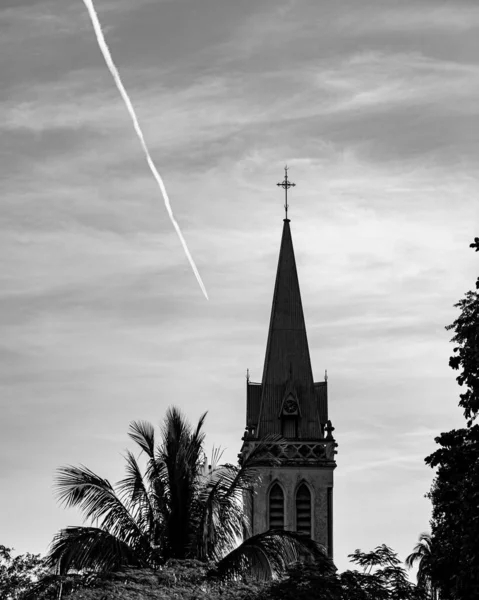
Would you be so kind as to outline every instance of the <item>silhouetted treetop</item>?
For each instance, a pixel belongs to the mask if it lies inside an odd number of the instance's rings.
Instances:
[[[451,340],[457,345],[453,349],[454,354],[449,361],[450,368],[461,371],[457,379],[458,384],[467,388],[465,392],[460,394],[460,400],[459,404],[464,410],[464,415],[467,420],[467,425],[471,426],[479,410],[479,291],[468,291],[463,299],[454,305],[461,310],[459,317],[450,325],[445,328],[449,330],[454,330],[455,334]],[[476,252],[479,251],[479,240],[477,236],[470,247],[475,248]],[[479,290],[479,276],[476,282],[476,290]]]

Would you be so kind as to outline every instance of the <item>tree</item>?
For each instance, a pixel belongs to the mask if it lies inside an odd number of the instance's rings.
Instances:
[[[459,405],[464,409],[464,417],[468,419],[467,426],[471,426],[479,410],[479,280],[479,276],[476,282],[476,291],[470,291],[466,293],[464,298],[454,306],[461,309],[461,314],[452,324],[446,327],[447,330],[454,330],[455,334],[451,341],[457,344],[453,351],[455,355],[450,358],[449,364],[454,370],[462,370],[456,380],[460,386],[466,385],[466,391],[460,395]],[[477,236],[469,246],[479,252],[479,240]]]
[[[430,534],[424,532],[420,534],[418,543],[415,546],[412,553],[406,558],[405,563],[406,567],[410,569],[414,567],[417,563],[418,566],[417,577],[417,582],[418,586],[426,591],[431,600],[437,600],[437,591],[432,582],[431,575],[431,565],[434,552],[432,539]]]
[[[479,597],[479,424],[471,427],[443,433],[434,440],[442,447],[427,458],[425,463],[438,470],[428,496],[432,502],[433,510],[431,524],[432,541],[435,549],[431,559],[431,582],[441,591],[441,597],[460,600]]]
[[[263,459],[264,447],[260,445],[244,458],[241,466],[217,465],[220,456],[217,452],[211,470],[207,467],[203,450],[204,436],[202,429],[206,413],[199,420],[194,430],[176,408],[170,408],[167,413],[161,434],[161,443],[157,444],[153,426],[146,422],[132,422],[128,435],[139,447],[146,460],[146,467],[143,471],[135,455],[129,450],[126,455],[126,477],[115,487],[85,467],[66,466],[59,469],[57,488],[60,501],[65,505],[79,507],[86,519],[98,526],[70,527],[60,531],[53,540],[47,559],[48,566],[62,575],[73,570],[113,571],[129,566],[158,568],[169,559],[196,559],[215,562],[215,574],[224,578],[251,571],[258,577],[268,578],[281,572],[304,551],[317,558],[323,555],[323,549],[305,535],[286,531],[269,531],[249,538],[249,524],[242,506],[243,493],[253,485],[258,475],[257,467]]]
[[[28,553],[13,557],[11,548],[0,545],[0,597],[3,600],[15,600],[27,591],[32,588],[37,579],[43,572],[43,562],[39,555],[35,555]]]
[[[396,553],[388,545],[382,544],[369,553],[365,553],[358,550],[348,556],[352,561],[363,568],[363,574],[353,571],[348,571],[342,575],[343,579],[352,590],[356,589],[356,596],[345,595],[344,600],[351,598],[363,600],[359,592],[365,593],[364,600],[423,600],[425,596],[424,591],[410,582],[405,571]]]
[[[451,341],[456,344],[448,365],[461,372],[457,378],[459,386],[466,386],[466,391],[460,394],[459,406],[463,408],[467,422],[464,428],[443,433],[434,440],[441,447],[425,459],[426,464],[438,470],[428,496],[432,502],[431,539],[434,549],[431,558],[430,569],[431,583],[439,590],[441,597],[459,600],[479,597],[479,425],[473,425],[479,409],[479,291],[479,277],[476,282],[476,291],[469,291],[456,306],[462,310],[459,316],[447,329],[456,331]],[[476,237],[471,247],[479,252],[479,238]]]
[[[395,552],[386,545],[382,545],[367,553],[357,550],[348,556],[352,561],[362,568],[362,572],[355,570],[349,570],[338,575],[335,570],[319,562],[315,564],[296,564],[288,570],[287,577],[276,582],[259,594],[258,600],[423,600],[425,596],[423,591],[410,582]]]
[[[313,600],[339,600],[341,592],[338,578],[336,574],[336,568],[330,559],[325,554],[321,559],[314,563],[302,562],[296,562],[287,569],[285,576],[274,582],[268,587],[263,589],[254,600]]]
[[[40,582],[33,590],[21,599],[26,600],[147,600],[255,600],[256,594],[267,584],[251,580],[246,581],[241,580],[224,582],[207,578],[208,563],[192,559],[179,560],[171,559],[158,570],[133,568],[126,568],[121,571],[105,573],[71,574]],[[59,590],[59,578],[63,589]]]

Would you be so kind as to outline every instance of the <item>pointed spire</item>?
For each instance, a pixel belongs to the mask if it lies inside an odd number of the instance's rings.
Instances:
[[[289,219],[284,219],[284,223],[273,300],[262,384],[283,384],[288,377],[288,373],[293,373],[295,378],[301,380],[304,384],[312,385],[313,381],[306,330],[292,240]]]
[[[284,434],[283,428],[292,423],[285,423],[283,409],[291,395],[297,403],[297,410],[294,437],[298,439],[323,439],[322,426],[328,418],[327,403],[327,382],[315,383],[313,379],[306,329],[290,226],[290,221],[287,217],[287,190],[294,185],[288,179],[288,170],[285,166],[285,180],[277,185],[285,189],[285,203],[286,217],[283,221],[283,229],[272,306],[264,366],[261,385],[247,382],[247,425],[252,428],[257,439],[263,438],[269,434]]]

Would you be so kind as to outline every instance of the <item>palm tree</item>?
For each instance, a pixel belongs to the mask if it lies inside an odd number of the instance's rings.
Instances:
[[[205,458],[203,425],[207,413],[202,415],[194,430],[175,407],[168,409],[161,434],[161,443],[157,445],[153,425],[140,421],[130,423],[129,436],[139,446],[146,461],[146,468],[142,470],[135,455],[128,450],[126,454],[126,477],[114,488],[108,480],[100,477],[84,466],[66,466],[59,469],[57,488],[59,501],[67,507],[79,507],[86,520],[98,526],[69,527],[60,531],[53,539],[47,558],[48,565],[58,573],[65,574],[71,571],[111,571],[127,566],[158,567],[170,558],[192,558],[215,563],[215,572],[222,577],[230,577],[247,572],[263,578],[272,578],[305,553],[317,558],[322,557],[324,549],[306,536],[294,532],[274,530],[250,537],[249,524],[242,505],[243,494],[253,486],[258,476],[257,466],[264,463],[265,444],[259,446],[243,459],[241,466],[217,465],[220,455],[216,451],[212,467],[208,469]]]
[[[418,564],[417,579],[417,586],[424,589],[429,596],[431,600],[439,600],[438,592],[433,583],[431,577],[431,567],[433,556],[433,541],[430,534],[424,532],[419,535],[419,541],[415,546],[412,553],[406,558],[405,563],[410,570],[416,563]]]

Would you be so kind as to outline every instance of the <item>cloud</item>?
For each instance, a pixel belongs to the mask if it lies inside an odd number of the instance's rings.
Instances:
[[[268,72],[256,75],[245,87],[231,75],[199,78],[186,85],[171,84],[175,77],[165,68],[158,85],[149,68],[123,71],[125,78],[150,144],[163,160],[162,154],[168,147],[168,161],[187,162],[189,169],[203,169],[210,160],[238,160],[253,147],[262,150],[276,137],[279,123],[284,131],[294,133],[305,150],[323,156],[332,152],[338,154],[347,148],[374,160],[410,159],[427,155],[441,163],[467,159],[467,144],[472,155],[475,142],[474,131],[469,126],[469,120],[477,111],[473,98],[477,96],[477,67],[436,60],[416,54],[383,54],[374,52],[353,55],[326,68],[307,66],[293,75],[300,88],[298,92],[279,100],[276,92],[294,72],[287,69],[280,74]],[[82,147],[87,151],[109,147],[112,135],[123,140],[122,149],[131,149],[124,161],[131,161],[138,153],[124,109],[104,75],[90,69],[66,77],[55,85],[39,84],[24,90],[20,102],[13,97],[1,106],[5,115],[4,126],[10,135],[35,134],[29,145],[47,142],[50,152],[62,153],[66,143]]]
[[[369,16],[365,19],[363,11],[353,10],[345,11],[335,20],[335,24],[339,29],[351,31],[355,35],[361,34],[388,33],[409,33],[413,32],[430,33],[457,33],[466,32],[476,29],[479,25],[479,8],[472,3],[459,2],[452,4],[448,2],[404,2],[401,6],[384,3],[380,3],[376,8],[369,11]]]
[[[424,458],[423,453],[417,455],[399,456],[391,456],[379,459],[368,461],[362,461],[353,465],[343,467],[340,477],[349,477],[354,473],[362,473],[367,472],[371,474],[373,479],[380,479],[382,476],[381,469],[389,469],[392,467],[400,468],[409,470],[414,469],[423,469],[424,465],[420,463]]]
[[[434,434],[461,423],[455,374],[448,369],[449,333],[442,328],[458,315],[453,305],[477,278],[477,259],[467,246],[477,232],[477,56],[474,32],[461,24],[446,30],[445,17],[434,17],[430,29],[418,12],[426,3],[401,3],[397,26],[392,23],[391,2],[353,2],[201,2],[135,3],[98,0],[98,8],[158,166],[162,168],[175,210],[211,294],[211,305],[201,302],[123,108],[97,50],[81,2],[37,4],[35,9],[1,13],[10,26],[0,41],[2,135],[0,237],[1,394],[5,407],[1,440],[4,455],[16,457],[5,466],[8,479],[4,487],[37,500],[34,513],[5,497],[4,542],[25,551],[42,551],[57,528],[75,521],[76,515],[56,509],[50,486],[57,465],[82,462],[113,480],[120,479],[128,424],[134,417],[159,422],[169,404],[179,404],[192,421],[208,408],[208,442],[229,447],[224,459],[235,461],[244,422],[246,366],[255,380],[261,378],[283,215],[283,197],[276,186],[286,161],[296,185],[290,199],[293,235],[314,372],[318,380],[328,368],[331,416],[339,444],[335,497],[337,562],[342,569],[352,541],[365,549],[386,541],[404,554],[427,523],[430,507],[423,498],[432,477],[422,458],[434,449]],[[418,18],[419,25],[407,27],[407,18]]]
[[[331,112],[360,110],[370,108],[376,110],[382,107],[389,111],[393,111],[396,105],[427,104],[429,108],[433,105],[449,108],[451,101],[456,100],[453,106],[476,112],[477,108],[473,102],[473,98],[477,89],[477,78],[479,67],[474,64],[462,64],[451,61],[439,60],[416,53],[393,53],[389,54],[370,51],[352,55],[331,68],[319,69],[315,78],[317,86],[323,91],[328,91],[344,99],[332,103]],[[307,70],[308,76],[314,74]],[[458,106],[457,101],[462,101]]]

